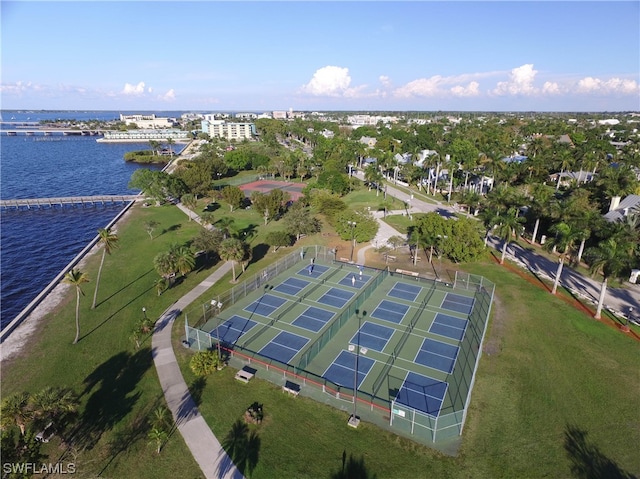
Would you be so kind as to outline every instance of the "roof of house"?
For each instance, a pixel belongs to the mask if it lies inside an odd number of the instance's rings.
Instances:
[[[623,220],[628,213],[633,211],[640,212],[640,195],[629,195],[621,200],[619,204],[615,209],[611,210],[604,215],[604,218],[611,222],[619,221]]]

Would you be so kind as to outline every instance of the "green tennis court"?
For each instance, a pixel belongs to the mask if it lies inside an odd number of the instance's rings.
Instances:
[[[461,434],[493,296],[493,285],[480,277],[465,277],[463,282],[444,283],[422,278],[409,278],[393,272],[336,261],[331,251],[321,246],[290,254],[270,270],[259,273],[232,290],[221,301],[226,307],[207,318],[206,312],[196,327],[184,326],[190,346],[200,349],[215,348],[218,342],[230,353],[231,364],[239,368],[247,364],[258,369],[257,375],[281,386],[285,380],[299,384],[301,394],[346,410],[359,405],[358,414],[367,420],[423,443],[449,438]]]

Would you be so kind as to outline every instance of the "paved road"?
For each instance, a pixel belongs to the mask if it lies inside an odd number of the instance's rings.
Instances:
[[[604,303],[605,308],[620,315],[627,315],[630,307],[633,308],[633,318],[640,318],[640,285],[627,283],[625,288],[608,288]],[[537,275],[554,279],[558,263],[513,243],[508,248],[508,258]],[[597,303],[601,286],[600,282],[585,276],[566,266],[565,266],[561,275],[560,284],[568,289],[578,296],[593,303]],[[434,203],[420,199],[418,195],[411,195],[391,186],[387,186],[387,194],[399,199],[411,206],[410,212],[430,212],[434,211],[446,217],[450,217],[457,213],[455,206],[440,202]],[[381,222],[381,228],[386,225],[383,233],[373,241],[379,246],[384,243],[384,238],[388,233],[388,224]],[[495,237],[489,237],[489,244],[501,253],[502,247],[502,241]],[[359,172],[355,176],[364,181],[363,172]],[[359,251],[358,258],[359,263],[364,259],[364,252],[361,260]]]

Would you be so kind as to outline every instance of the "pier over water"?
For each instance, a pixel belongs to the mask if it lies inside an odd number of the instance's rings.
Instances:
[[[8,209],[27,210],[34,208],[47,208],[64,207],[65,205],[85,207],[90,206],[96,206],[116,204],[123,204],[144,199],[144,196],[138,195],[101,195],[99,196],[63,197],[49,198],[10,199],[0,200],[0,209],[4,210]]]

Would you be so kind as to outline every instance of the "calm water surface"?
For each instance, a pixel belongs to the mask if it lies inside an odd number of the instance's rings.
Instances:
[[[108,144],[95,142],[97,137],[59,137],[19,136],[11,137],[2,135],[0,139],[0,195],[2,199],[116,194],[134,194],[138,192],[127,187],[131,174],[140,167],[123,160],[125,152],[149,148],[146,143],[130,143]],[[122,206],[101,206],[3,211],[0,218],[0,318],[3,327],[15,317],[95,236],[98,228],[106,226],[121,210]],[[115,112],[59,112],[43,113],[25,112],[19,113],[2,111],[3,121],[37,121],[45,118],[110,119],[119,118]]]

